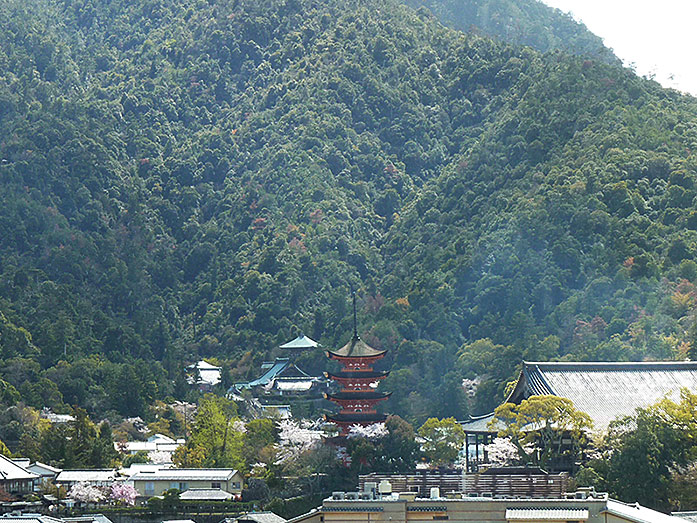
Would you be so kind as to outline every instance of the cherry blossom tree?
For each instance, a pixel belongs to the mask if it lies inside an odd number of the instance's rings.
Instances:
[[[387,436],[389,434],[387,429],[383,423],[377,423],[365,426],[357,425],[352,425],[349,430],[348,439],[361,437],[369,440],[374,441]]]
[[[150,463],[157,464],[162,464],[171,463],[173,454],[172,452],[162,451],[150,451],[147,455]]]
[[[489,444],[484,447],[488,457],[490,464],[497,466],[508,466],[521,459],[517,447],[510,439],[497,437]]]
[[[68,497],[75,499],[77,501],[85,503],[99,503],[105,499],[104,493],[101,488],[82,482],[74,485],[68,493]]]
[[[306,424],[301,424],[293,420],[283,420],[278,423],[279,431],[279,446],[278,463],[282,463],[290,460],[295,459],[303,453],[311,449],[321,441],[322,436],[322,432],[312,428]]]
[[[114,482],[110,488],[110,498],[118,503],[133,506],[138,493],[134,487],[121,482]]]

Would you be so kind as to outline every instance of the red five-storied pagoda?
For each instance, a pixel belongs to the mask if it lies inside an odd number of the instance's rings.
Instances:
[[[335,351],[326,350],[327,357],[339,361],[344,368],[338,373],[325,373],[326,377],[338,383],[342,389],[338,392],[324,396],[341,407],[340,412],[334,415],[326,416],[326,420],[335,423],[340,427],[341,435],[347,435],[352,425],[366,426],[377,423],[383,423],[387,416],[377,412],[374,405],[388,398],[390,393],[379,392],[375,390],[379,381],[386,377],[390,373],[373,370],[373,364],[378,360],[384,357],[386,351],[380,351],[373,348],[360,339],[357,333],[355,292],[353,298],[354,330],[352,339],[343,347]]]

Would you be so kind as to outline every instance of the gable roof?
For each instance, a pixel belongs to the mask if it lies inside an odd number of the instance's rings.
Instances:
[[[10,459],[0,454],[0,481],[17,480],[32,480],[40,477],[36,474],[28,471]]]
[[[533,395],[554,395],[570,399],[578,410],[585,412],[592,418],[595,429],[605,429],[613,419],[634,414],[637,408],[647,407],[666,397],[678,401],[681,388],[697,391],[697,362],[635,362],[617,363],[595,362],[579,363],[557,362],[524,362],[516,385],[506,402],[518,403]]]

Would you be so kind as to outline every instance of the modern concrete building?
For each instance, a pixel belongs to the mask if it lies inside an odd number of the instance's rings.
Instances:
[[[466,497],[441,497],[436,487],[428,498],[418,498],[412,493],[390,493],[389,482],[381,482],[377,488],[379,493],[375,495],[368,492],[338,492],[324,501],[322,506],[306,514],[293,519],[288,523],[421,523],[446,520],[450,523],[685,523],[681,519],[652,510],[637,504],[627,504],[611,499],[605,494],[578,492],[569,497],[554,499],[537,499]]]

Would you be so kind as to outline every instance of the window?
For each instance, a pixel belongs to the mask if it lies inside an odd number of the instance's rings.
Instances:
[[[211,488],[214,489],[221,489],[221,482],[212,482],[211,484]]]
[[[449,516],[447,515],[434,515],[433,518],[433,520],[448,520],[449,518]]]
[[[232,488],[235,489],[239,489],[240,487],[240,483],[238,482],[232,482]]]
[[[145,490],[144,488],[145,495],[149,495],[151,496],[155,494],[155,489],[154,482],[145,482]]]
[[[172,489],[179,489],[179,483],[177,482],[172,481],[171,483],[170,481],[169,488]]]
[[[186,482],[179,482],[178,487],[179,490],[183,492],[184,491],[188,490],[188,483]]]

